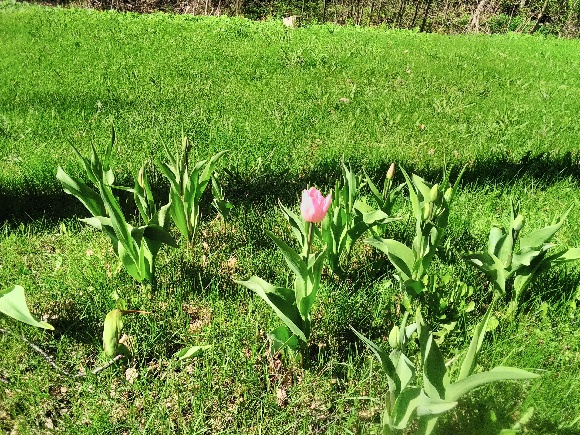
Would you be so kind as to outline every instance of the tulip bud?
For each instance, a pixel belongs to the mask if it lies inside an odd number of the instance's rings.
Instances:
[[[524,216],[520,214],[518,214],[513,223],[513,229],[516,231],[520,231],[523,227],[525,220]]]
[[[144,188],[144,167],[143,165],[139,171],[138,176],[138,180],[137,178],[138,183],[141,188]]]
[[[392,329],[389,335],[388,340],[390,346],[395,349],[399,347],[399,327],[395,325]]]
[[[122,314],[121,310],[117,309],[114,309],[107,314],[105,319],[103,333],[103,345],[104,351],[107,357],[112,358],[116,356],[118,351],[119,341],[121,335],[121,331],[123,327]]]
[[[430,216],[431,210],[431,204],[428,203],[427,205],[426,203],[423,209],[423,220],[428,220]]]
[[[438,198],[439,192],[439,186],[440,185],[436,184],[432,186],[430,194],[430,201],[432,202],[436,202]]]
[[[449,187],[444,194],[444,198],[446,202],[450,202],[451,198],[453,194],[453,188],[451,187]]]
[[[389,168],[387,172],[386,177],[388,180],[392,180],[394,176],[395,168],[395,163],[392,163]]]
[[[302,199],[300,207],[302,217],[305,221],[313,223],[321,222],[324,218],[328,210],[331,203],[331,193],[326,198],[322,196],[321,192],[313,187],[308,190],[304,190],[302,194]]]

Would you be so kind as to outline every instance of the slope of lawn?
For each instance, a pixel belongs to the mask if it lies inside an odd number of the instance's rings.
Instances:
[[[519,201],[526,218],[525,232],[545,226],[573,206],[554,242],[564,246],[580,246],[580,123],[580,41],[511,36],[450,36],[383,29],[322,25],[289,30],[276,21],[254,22],[240,18],[124,14],[1,2],[0,15],[0,289],[22,284],[33,312],[56,327],[47,333],[0,316],[0,365],[0,431],[8,433],[112,433],[347,434],[376,433],[387,386],[379,366],[349,326],[384,344],[393,325],[399,321],[401,303],[392,268],[381,253],[356,245],[348,277],[340,280],[326,272],[315,308],[309,369],[269,354],[266,334],[280,323],[259,298],[233,281],[256,275],[282,286],[292,279],[282,257],[264,231],[272,230],[291,241],[290,229],[278,210],[278,201],[296,209],[301,190],[313,183],[327,193],[340,175],[341,158],[380,182],[391,161],[436,182],[444,166],[467,167],[450,219],[447,241],[433,271],[473,285],[475,308],[441,346],[447,359],[468,347],[470,330],[492,298],[485,277],[461,259],[467,252],[485,250],[490,225],[509,225],[510,200]],[[580,331],[580,265],[573,263],[546,271],[532,286],[516,318],[503,317],[504,305],[497,306],[498,325],[486,338],[479,363],[482,370],[501,365],[520,367],[543,375],[535,381],[500,383],[475,391],[442,419],[438,433],[495,434],[511,426],[532,406],[535,412],[525,428],[531,434],[575,434],[580,430]],[[112,123],[117,133],[113,162],[118,183],[132,187],[135,172],[147,160],[158,201],[166,200],[167,187],[152,161],[162,155],[162,145],[177,146],[185,134],[197,143],[191,159],[206,158],[223,149],[230,151],[219,166],[225,192],[235,208],[225,222],[216,217],[208,194],[202,202],[202,229],[194,245],[162,250],[158,258],[158,290],[148,295],[120,267],[107,238],[78,220],[89,214],[72,196],[64,194],[55,177],[57,166],[85,178],[71,144],[86,156],[93,145],[101,153],[111,138]],[[131,308],[150,312],[125,317],[125,333],[135,359],[83,377],[63,376],[21,338],[21,334],[44,350],[60,368],[75,375],[106,363],[101,350],[102,321],[114,306],[113,293],[126,298]],[[394,210],[403,220],[390,224],[391,236],[410,245],[414,229],[409,204],[400,199]],[[211,344],[201,356],[180,362],[173,355],[187,345]],[[128,216],[135,216],[134,204],[121,194]]]

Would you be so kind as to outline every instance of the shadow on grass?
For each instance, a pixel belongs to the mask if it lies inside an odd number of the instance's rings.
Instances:
[[[339,161],[320,163],[296,176],[287,170],[251,174],[229,169],[223,170],[222,181],[225,193],[234,206],[241,204],[255,204],[257,209],[273,207],[279,201],[286,205],[293,205],[300,201],[300,192],[308,186],[315,185],[325,191],[330,190],[340,175],[341,169]],[[527,154],[515,162],[503,156],[492,156],[488,159],[469,163],[463,177],[463,182],[477,186],[484,186],[488,184],[505,185],[507,190],[516,179],[525,178],[547,185],[569,178],[580,181],[580,164],[579,157],[569,152],[557,157],[546,153],[537,155]],[[35,180],[22,186],[0,186],[0,203],[4,205],[0,211],[0,224],[5,223],[16,224],[29,222],[42,217],[50,222],[73,216],[87,216],[84,207],[73,197],[64,193],[57,182],[50,180]],[[154,192],[157,198],[163,198],[167,195],[168,189],[162,178],[157,172],[151,175]],[[376,180],[382,180],[391,162],[382,162],[374,168],[366,168],[369,175]],[[423,178],[435,181],[441,179],[441,167],[435,167],[427,171],[423,170],[418,171]],[[354,170],[358,172],[362,170],[361,161],[353,161],[351,163]],[[398,162],[406,168],[407,172],[416,172],[415,168],[403,162]],[[451,181],[456,177],[460,169],[458,163],[453,170]],[[206,208],[211,201],[208,189],[204,203]],[[117,181],[122,185],[127,185],[128,179]],[[397,173],[398,181],[403,181],[400,173]]]

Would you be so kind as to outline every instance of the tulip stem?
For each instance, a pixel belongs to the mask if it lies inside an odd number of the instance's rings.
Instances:
[[[306,261],[308,265],[309,254],[310,256],[310,251],[312,240],[313,228],[313,224],[312,222],[308,222],[308,231],[306,251]]]

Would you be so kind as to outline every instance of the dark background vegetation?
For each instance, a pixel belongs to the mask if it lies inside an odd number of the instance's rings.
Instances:
[[[471,32],[502,33],[506,32],[535,33],[565,37],[578,37],[580,33],[580,0],[41,0],[41,2],[56,5],[74,4],[91,8],[138,12],[151,12],[160,11],[199,15],[237,15],[257,20],[295,15],[299,15],[299,22],[331,22],[339,24],[372,25],[383,25],[396,28],[416,29],[428,32],[458,33]]]

